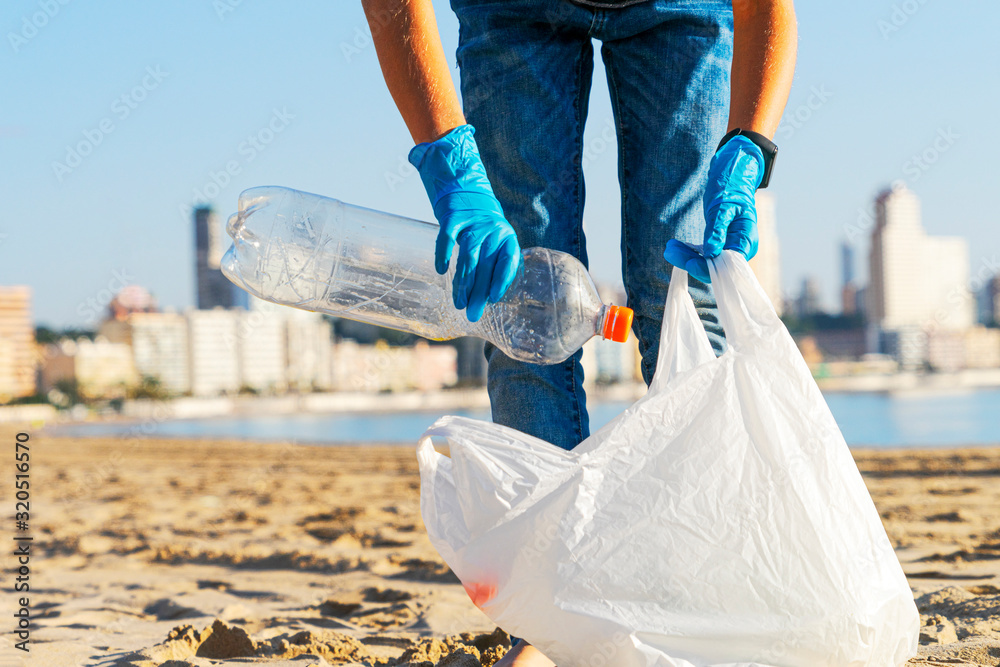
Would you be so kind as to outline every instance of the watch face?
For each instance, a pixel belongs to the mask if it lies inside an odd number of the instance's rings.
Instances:
[[[761,183],[758,187],[758,189],[765,189],[769,184],[777,154],[777,146],[772,144],[772,149],[768,152],[764,152],[765,168]]]
[[[764,172],[758,189],[763,189],[768,186],[773,169],[773,165],[776,157],[778,148],[776,144],[765,136],[757,132],[740,130],[738,133],[745,136],[757,145],[761,149],[764,160]]]

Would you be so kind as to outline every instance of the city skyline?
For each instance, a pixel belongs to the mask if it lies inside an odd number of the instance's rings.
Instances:
[[[32,285],[38,321],[56,327],[93,326],[94,302],[122,281],[153,287],[161,304],[181,309],[194,303],[189,221],[192,208],[209,203],[223,218],[233,211],[239,191],[256,185],[280,184],[426,220],[432,216],[425,193],[405,158],[412,142],[385,88],[360,3],[310,4],[281,9],[245,3],[220,15],[207,3],[184,1],[156,7],[64,6],[41,27],[24,28],[38,10],[37,2],[11,2],[0,11],[0,22],[9,34],[2,77],[7,89],[33,91],[0,110],[0,178],[10,186],[0,230],[0,283]],[[988,5],[972,24],[944,5],[919,4],[916,12],[895,16],[892,2],[850,1],[834,6],[799,3],[800,56],[793,91],[776,138],[781,150],[770,192],[777,198],[784,293],[793,293],[805,274],[814,274],[823,287],[822,300],[828,310],[840,302],[836,245],[845,237],[855,242],[871,231],[871,198],[888,183],[903,178],[922,200],[928,234],[959,234],[970,240],[972,275],[1000,253],[1000,229],[978,203],[995,182],[996,167],[976,140],[1000,102],[997,86],[969,86],[966,81],[989,81],[1000,47],[987,31],[1000,15],[1000,6]],[[594,276],[603,283],[619,282],[619,216],[615,132],[602,63],[597,57],[584,154],[588,199],[585,213]],[[448,60],[453,64],[458,25],[446,2],[435,2]]]
[[[801,303],[805,284],[809,286],[810,311],[838,315],[852,315],[856,312],[869,313],[871,304],[859,303],[848,304],[846,290],[852,290],[850,298],[862,298],[873,277],[873,266],[869,260],[872,249],[871,241],[885,225],[884,199],[901,190],[915,212],[901,216],[919,227],[919,234],[924,235],[920,199],[906,185],[905,181],[897,180],[880,190],[871,201],[872,213],[865,216],[866,230],[864,236],[853,241],[845,237],[830,252],[838,254],[838,274],[831,284],[840,289],[832,306],[823,299],[821,292],[827,286],[811,272],[789,279],[783,271],[777,210],[781,204],[771,192],[759,191],[757,197],[761,249],[749,264],[780,315],[790,304]],[[166,304],[162,311],[182,313],[192,309],[209,310],[215,307],[249,309],[257,300],[227,280],[219,269],[220,261],[228,242],[220,216],[211,206],[203,205],[191,209],[191,228],[194,240],[194,292],[191,303],[179,306]],[[1000,265],[985,261],[976,276],[970,277],[968,243],[954,236],[949,250],[963,252],[967,269],[961,276],[971,295],[971,319],[978,320],[978,298],[989,299],[990,280],[1000,281]],[[126,276],[116,274],[117,290],[106,289],[96,298],[89,299],[85,308],[91,324],[100,322],[95,319],[104,308],[112,308],[118,295],[136,290],[143,292],[156,304],[156,287],[129,282]],[[908,243],[894,266],[898,270],[906,267],[907,258],[913,256]],[[610,292],[621,292],[621,286],[612,281],[602,281],[595,277],[595,281]],[[956,275],[938,281],[953,289]],[[960,240],[966,243],[963,251],[953,247]],[[921,275],[915,266],[923,261],[909,267],[916,277]],[[49,326],[35,317],[35,326]],[[789,280],[796,281],[793,290],[786,287]],[[899,281],[914,286],[914,279]],[[70,324],[66,329],[87,329]]]
[[[335,339],[332,321],[318,313],[281,306],[248,296],[226,280],[219,270],[221,251],[219,219],[209,207],[200,207],[192,213],[195,282],[198,289],[197,308],[186,308],[182,313],[160,310],[154,296],[141,285],[123,285],[110,297],[94,336],[39,334],[33,324],[30,286],[0,287],[0,401],[43,395],[49,403],[66,407],[78,401],[111,400],[149,396],[231,396],[241,394],[329,391],[407,391],[482,383],[483,341],[432,346],[414,336],[406,343],[391,348],[378,327],[356,323],[357,332],[376,338],[374,346],[341,331]],[[870,282],[860,288],[856,282],[855,247],[846,241],[839,245],[843,318],[824,321],[817,280],[804,276],[798,299],[786,299],[780,291],[780,245],[776,232],[776,199],[766,191],[757,194],[761,241],[767,246],[749,264],[778,313],[786,310],[805,361],[818,373],[856,374],[930,370],[949,372],[1000,367],[1000,330],[977,324],[978,308],[970,289],[969,244],[962,238],[927,234],[922,222],[920,199],[899,180],[876,196],[868,260]],[[610,384],[640,378],[639,347],[634,335],[627,346],[594,339],[584,346],[583,362],[591,383]],[[1000,272],[984,282],[985,324],[995,323],[1000,289]],[[623,301],[614,286],[599,285],[604,302]],[[470,366],[469,352],[481,361]]]

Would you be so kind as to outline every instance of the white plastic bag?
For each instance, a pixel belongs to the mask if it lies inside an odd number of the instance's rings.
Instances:
[[[465,418],[443,417],[428,430],[419,445],[423,517],[433,543],[480,608],[503,629],[534,644],[561,667],[682,667],[711,665],[878,666],[901,665],[916,652],[919,618],[910,590],[861,477],[835,421],[792,340],[742,257],[728,250],[713,262],[713,281],[730,349],[716,359],[687,290],[687,273],[675,268],[668,294],[658,366],[647,395],[571,452],[508,428]],[[449,444],[450,458],[435,451],[432,437]]]

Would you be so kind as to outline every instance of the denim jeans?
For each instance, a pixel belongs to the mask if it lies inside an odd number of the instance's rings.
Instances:
[[[732,52],[732,9],[730,0],[656,0],[619,9],[593,9],[562,0],[451,0],[460,24],[458,58],[465,115],[477,131],[476,138],[489,178],[522,247],[542,246],[570,253],[587,265],[587,251],[582,225],[585,191],[582,167],[584,130],[593,71],[593,38],[601,41],[619,147],[622,270],[628,305],[635,311],[633,330],[638,339],[644,380],[648,383],[655,368],[663,310],[671,269],[661,255],[669,238],[701,244],[705,224],[702,201],[709,162],[726,129]],[[494,420],[569,450],[590,435],[580,351],[562,364],[543,366],[514,361],[487,344],[488,386]],[[689,289],[714,349],[721,354],[725,343],[711,286],[690,278]]]

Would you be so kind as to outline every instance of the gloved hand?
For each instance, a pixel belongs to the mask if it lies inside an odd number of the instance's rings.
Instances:
[[[515,232],[507,220],[490,184],[473,136],[474,128],[470,125],[461,125],[436,141],[415,146],[409,154],[409,161],[418,169],[440,226],[436,247],[435,266],[439,274],[446,274],[455,244],[459,247],[456,271],[453,281],[453,301],[457,309],[465,309],[468,319],[474,322],[480,319],[488,301],[494,303],[500,300],[513,281],[521,264],[522,256]]]
[[[728,141],[717,151],[710,164],[708,180],[703,200],[706,222],[704,241],[701,254],[681,241],[669,240],[664,253],[665,259],[673,265],[683,269],[700,281],[708,283],[710,279],[706,259],[718,256],[723,249],[732,249],[740,252],[749,260],[756,254],[758,247],[757,217],[755,203],[755,192],[764,174],[764,156],[760,148],[745,136],[737,135]]]

